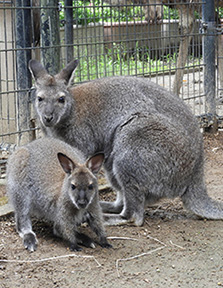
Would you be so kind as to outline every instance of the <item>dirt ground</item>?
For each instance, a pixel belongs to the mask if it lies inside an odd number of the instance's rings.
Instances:
[[[211,221],[198,219],[183,209],[180,199],[173,200],[166,200],[146,210],[145,222],[142,228],[129,225],[112,227],[107,227],[107,233],[109,237],[109,242],[113,245],[113,249],[103,249],[97,245],[95,249],[85,248],[80,252],[71,252],[63,241],[54,237],[52,233],[52,227],[45,223],[35,221],[33,226],[39,241],[38,251],[32,253],[27,252],[23,247],[21,239],[16,232],[13,216],[0,217],[0,288],[27,287],[31,288],[42,287],[79,287],[126,287],[146,287],[153,288],[157,287],[208,288],[223,287],[223,221]],[[223,131],[211,136],[204,135],[206,159],[205,175],[209,193],[215,199],[223,200]]]

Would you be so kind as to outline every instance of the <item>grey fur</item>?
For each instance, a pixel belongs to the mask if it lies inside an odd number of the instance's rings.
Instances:
[[[101,246],[106,247],[110,247],[107,241],[105,231],[103,225],[103,219],[98,197],[98,190],[96,174],[99,170],[103,162],[104,157],[103,154],[95,155],[85,162],[84,158],[80,152],[69,145],[59,140],[46,137],[32,142],[25,146],[21,147],[10,156],[7,167],[7,191],[15,211],[15,215],[17,230],[23,239],[24,245],[30,252],[36,250],[37,244],[36,236],[32,229],[31,216],[35,216],[54,222],[54,234],[67,240],[71,245],[72,250],[81,250],[77,243],[79,243],[89,247],[95,246],[90,238],[78,232],[78,225],[85,219],[87,219],[92,230],[98,235]]]
[[[31,60],[29,66],[35,80],[36,91],[35,108],[41,127],[46,134],[59,138],[81,150],[85,156],[94,154],[99,151],[103,151],[105,155],[105,161],[104,165],[108,179],[117,192],[117,199],[114,203],[102,202],[103,211],[108,224],[118,224],[132,220],[137,225],[142,225],[144,217],[144,206],[165,197],[173,198],[180,196],[185,206],[196,214],[211,219],[223,219],[223,204],[213,200],[207,195],[204,179],[204,165],[203,140],[196,119],[184,102],[166,90],[147,79],[132,77],[111,77],[100,79],[79,85],[75,87],[71,87],[70,83],[78,61],[71,62],[68,66],[55,76],[50,76],[44,68],[36,60]]]

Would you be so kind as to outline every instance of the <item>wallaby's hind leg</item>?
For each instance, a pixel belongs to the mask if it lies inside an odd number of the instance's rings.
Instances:
[[[200,181],[196,181],[196,183],[192,183],[187,189],[185,193],[181,196],[184,206],[189,210],[201,217],[209,219],[223,219],[223,204],[220,202],[216,201],[208,196],[205,185],[202,180]]]
[[[141,175],[140,168],[141,162],[139,167],[135,167],[132,164],[130,159],[134,159],[135,155],[134,151],[126,149],[126,145],[122,144],[122,148],[117,142],[117,147],[114,147],[114,151],[118,151],[118,153],[113,152],[113,160],[112,167],[105,165],[105,169],[110,169],[107,174],[112,185],[114,187],[119,191],[117,194],[117,198],[115,202],[107,203],[101,203],[102,209],[105,214],[103,215],[104,217],[105,225],[121,225],[125,223],[132,222],[137,226],[141,226],[143,224],[144,218],[145,194],[144,191],[145,184],[142,182],[142,186],[137,179],[137,172]],[[146,182],[148,177],[146,174],[142,181]],[[112,214],[110,213],[120,213],[118,214]]]
[[[17,230],[20,236],[23,240],[24,247],[31,252],[35,251],[37,248],[37,244],[38,242],[35,234],[32,230],[32,226],[30,218],[28,215],[24,215],[17,213],[16,212],[15,219],[16,217],[16,222]]]

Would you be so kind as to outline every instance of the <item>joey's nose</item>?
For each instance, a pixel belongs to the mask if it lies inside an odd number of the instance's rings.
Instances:
[[[78,206],[81,208],[85,208],[87,205],[87,200],[83,199],[79,199],[78,202]]]

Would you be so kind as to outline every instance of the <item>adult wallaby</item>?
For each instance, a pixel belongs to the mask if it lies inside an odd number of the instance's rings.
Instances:
[[[104,155],[98,154],[88,159],[85,164],[84,158],[80,152],[69,145],[59,140],[47,138],[36,140],[18,149],[10,156],[7,167],[7,191],[15,211],[16,224],[19,235],[23,238],[24,246],[30,251],[36,250],[37,244],[36,236],[32,229],[31,218],[32,215],[54,222],[54,234],[67,240],[71,244],[71,249],[77,251],[81,250],[78,243],[88,247],[94,247],[93,241],[85,235],[78,232],[77,227],[82,221],[87,219],[92,230],[96,233],[99,238],[99,242],[102,247],[112,247],[107,241],[103,223],[102,213],[98,197],[98,191],[96,175],[103,163]]]
[[[71,88],[71,82],[78,60],[70,62],[58,75],[51,76],[40,63],[32,59],[29,64],[30,70],[35,80],[35,109],[40,121],[40,125],[45,134],[60,138],[71,145],[77,147],[87,156],[103,150],[105,157],[104,166],[108,179],[117,192],[117,198],[115,202],[100,202],[104,213],[111,213],[104,216],[108,224],[115,224],[122,223],[132,220],[137,225],[142,225],[144,217],[144,206],[165,197],[173,198],[180,196],[185,206],[196,214],[211,219],[223,219],[223,204],[213,200],[207,194],[204,179],[204,165],[203,140],[196,119],[183,101],[166,90],[147,79],[132,77],[111,77],[100,79],[79,85]]]

